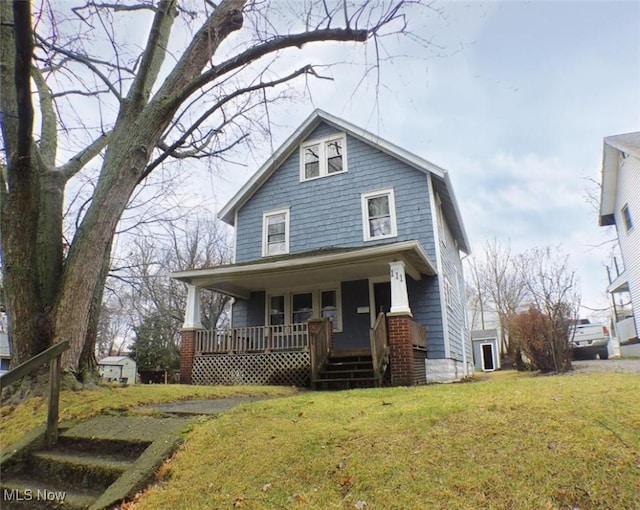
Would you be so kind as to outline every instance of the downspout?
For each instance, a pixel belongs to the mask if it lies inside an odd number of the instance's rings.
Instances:
[[[463,339],[462,344],[463,364],[464,368],[464,372],[465,378],[469,376],[468,364],[467,359],[466,339]],[[465,318],[463,327],[467,333],[468,327],[465,326],[468,325],[468,310],[466,304],[466,290],[464,294],[464,299],[465,307],[464,305]],[[462,265],[463,261],[470,255],[466,253],[460,260],[461,264],[463,279],[462,277],[463,283],[465,282],[464,273],[464,269]],[[466,289],[466,282],[465,284],[465,291]],[[470,338],[470,331],[469,336]]]

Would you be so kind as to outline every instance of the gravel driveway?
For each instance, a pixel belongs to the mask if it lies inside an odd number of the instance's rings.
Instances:
[[[640,375],[640,359],[616,358],[618,359],[600,360],[577,360],[572,362],[574,369],[574,373],[593,372],[606,372],[629,373]]]

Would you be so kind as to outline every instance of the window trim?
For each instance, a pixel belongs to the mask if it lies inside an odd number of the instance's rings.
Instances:
[[[285,324],[291,324],[293,319],[293,295],[312,293],[312,318],[321,318],[322,309],[321,302],[321,293],[327,291],[333,291],[336,293],[337,323],[333,329],[333,333],[339,333],[343,331],[343,321],[342,306],[341,283],[330,283],[321,287],[298,287],[286,289],[275,289],[265,292],[265,325],[270,325],[270,303],[272,297],[284,296],[284,316]]]
[[[621,209],[621,214],[625,228],[625,231],[628,232],[632,230],[634,226],[633,221],[631,217],[631,213],[629,208],[629,204],[625,203],[623,207]]]
[[[362,226],[363,228],[363,238],[364,242],[397,237],[397,221],[395,203],[394,188],[387,188],[369,192],[361,193]],[[372,198],[376,198],[384,195],[388,195],[389,205],[389,215],[391,230],[390,234],[375,236],[371,236],[369,230],[368,200]]]
[[[265,257],[276,256],[290,253],[289,252],[290,217],[290,208],[284,208],[280,209],[267,211],[263,213],[262,230],[262,256]],[[284,252],[275,254],[268,253],[268,218],[272,216],[280,215],[285,214],[285,245]]]
[[[446,275],[444,278],[444,294],[445,302],[447,306],[449,309],[453,309],[453,288],[451,283],[448,277]]]
[[[346,133],[336,133],[328,136],[306,141],[300,145],[299,152],[299,157],[300,161],[299,168],[299,172],[300,182],[304,182],[311,181],[335,175],[339,175],[347,172],[347,144]],[[342,170],[338,172],[328,173],[328,162],[326,149],[326,145],[330,142],[339,139],[342,143]],[[319,175],[314,177],[307,178],[305,172],[305,148],[315,145],[320,145],[319,156]]]

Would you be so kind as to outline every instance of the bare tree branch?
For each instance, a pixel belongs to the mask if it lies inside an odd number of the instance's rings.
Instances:
[[[110,132],[108,133],[104,133],[74,156],[58,169],[65,177],[66,181],[76,174],[92,159],[96,156],[106,147],[109,142],[110,136]]]
[[[36,34],[36,38],[40,44],[56,52],[66,56],[73,60],[83,64],[93,72],[106,86],[116,98],[120,102],[124,101],[120,93],[106,75],[99,70],[93,59],[85,55],[75,52],[66,49],[50,43],[40,36]]]
[[[164,152],[147,166],[142,178],[145,177],[175,151],[179,147],[186,141],[190,134],[215,112],[234,99],[242,95],[259,90],[264,90],[292,80],[297,77],[304,74],[309,74],[320,77],[314,70],[312,66],[308,65],[295,71],[284,77],[270,82],[260,82],[251,86],[238,89],[231,93],[225,96],[202,114],[185,132],[181,137],[172,144],[166,148],[160,147]],[[326,79],[331,78],[322,77]]]

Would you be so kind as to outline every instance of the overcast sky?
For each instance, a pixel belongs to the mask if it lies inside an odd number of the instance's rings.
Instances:
[[[375,80],[369,80],[354,92],[361,76],[350,64],[333,68],[333,82],[323,80],[311,85],[313,102],[274,106],[271,116],[281,127],[272,133],[276,147],[317,107],[355,123],[449,170],[472,247],[477,253],[485,240],[496,238],[517,252],[536,246],[559,245],[568,253],[581,281],[584,306],[595,309],[608,307],[606,272],[607,250],[594,248],[611,236],[611,231],[597,226],[597,210],[586,199],[590,179],[599,180],[604,136],[640,130],[640,2],[576,2],[443,2],[440,13],[422,9],[410,19],[410,30],[433,43],[427,50],[404,39],[386,45],[389,54],[409,56],[384,65],[380,77],[381,89],[376,93]],[[216,207],[221,208],[263,161],[249,161],[247,166],[226,175],[225,181],[211,180]],[[318,50],[318,62],[338,58],[344,47],[325,46]]]

